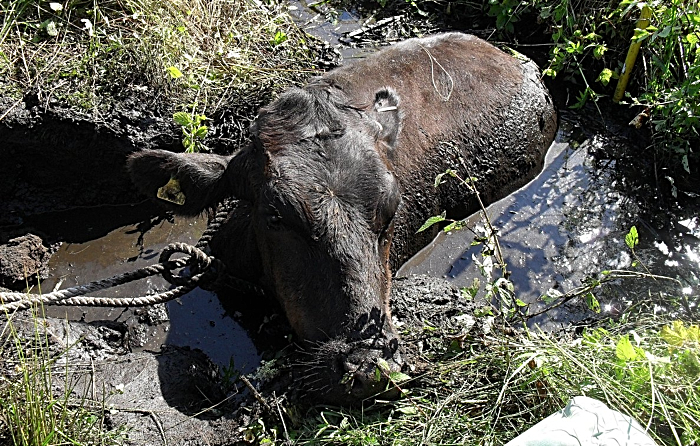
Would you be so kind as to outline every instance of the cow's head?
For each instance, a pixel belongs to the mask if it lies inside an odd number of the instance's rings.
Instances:
[[[247,233],[229,235],[253,240],[263,277],[280,302],[295,332],[315,353],[310,373],[319,381],[314,385],[332,400],[365,397],[381,389],[389,372],[401,368],[397,337],[391,324],[389,309],[390,279],[389,254],[393,231],[393,220],[401,200],[399,186],[387,159],[396,146],[401,124],[398,95],[388,88],[378,91],[372,104],[351,105],[339,87],[319,82],[302,90],[290,90],[261,111],[251,129],[252,143],[232,158],[209,155],[176,154],[163,151],[144,151],[131,156],[129,167],[135,182],[146,193],[152,196],[173,178],[177,180],[177,193],[182,193],[180,204],[169,206],[178,213],[195,214],[229,196],[248,201],[252,207]],[[216,252],[223,260],[236,253]]]

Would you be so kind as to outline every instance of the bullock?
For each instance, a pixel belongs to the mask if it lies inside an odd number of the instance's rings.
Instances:
[[[389,372],[401,370],[402,362],[398,335],[392,324],[388,300],[393,270],[427,243],[431,234],[415,234],[422,222],[445,209],[474,210],[475,198],[454,182],[434,188],[436,175],[452,167],[475,179],[482,198],[490,202],[507,195],[533,177],[539,169],[556,130],[556,113],[534,63],[508,54],[474,36],[455,32],[404,41],[309,81],[306,87],[290,89],[262,109],[250,129],[250,142],[231,156],[174,153],[162,150],[146,150],[133,154],[127,162],[133,181],[143,193],[153,198],[166,183],[175,184],[179,204],[162,203],[180,215],[196,215],[233,196],[239,203],[210,245],[213,254],[225,262],[229,274],[259,284],[278,300],[296,335],[317,355],[316,378],[322,381],[320,397],[326,401],[347,402],[367,397],[386,387]]]

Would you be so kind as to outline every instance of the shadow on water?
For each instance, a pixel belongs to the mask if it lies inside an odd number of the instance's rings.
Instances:
[[[227,314],[215,293],[197,288],[180,298],[162,305],[130,308],[74,307],[51,306],[47,310],[48,316],[92,323],[122,324],[128,332],[128,343],[132,351],[145,350],[159,352],[164,344],[201,350],[218,366],[224,368],[233,366],[242,373],[249,373],[259,365],[260,358],[257,349],[245,330]],[[82,209],[71,213],[63,212],[59,215],[44,215],[49,220],[65,219],[62,238],[79,242],[64,242],[52,257],[49,265],[51,278],[42,282],[41,287],[44,292],[53,290],[57,285],[62,289],[123,273],[157,263],[161,251],[170,243],[178,241],[194,245],[206,227],[206,219],[188,219],[178,218],[173,221],[163,221],[143,233],[138,223],[128,224],[106,232],[105,227],[109,228],[110,219],[105,219],[101,209]],[[158,275],[100,292],[101,297],[133,297],[151,294],[168,289],[170,285]],[[144,210],[137,210],[131,221],[140,221]],[[103,234],[94,239],[84,240],[86,233]],[[95,221],[103,221],[103,227],[92,226]],[[149,209],[153,212],[153,204],[148,204]]]

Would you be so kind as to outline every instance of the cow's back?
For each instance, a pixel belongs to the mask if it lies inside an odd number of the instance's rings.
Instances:
[[[324,78],[341,87],[355,105],[362,107],[373,103],[375,92],[384,87],[392,87],[401,97],[400,107],[404,118],[397,148],[386,156],[402,186],[404,203],[397,217],[391,264],[396,268],[425,245],[434,234],[416,234],[417,228],[429,217],[445,210],[458,208],[465,212],[475,211],[476,204],[465,188],[452,181],[435,190],[433,186],[435,176],[449,168],[478,179],[477,186],[485,201],[491,202],[501,198],[524,184],[541,168],[546,150],[552,142],[556,128],[556,115],[549,95],[539,78],[539,71],[533,62],[509,55],[477,37],[458,33],[447,33],[420,39],[411,39],[394,45],[368,57],[327,73]]]

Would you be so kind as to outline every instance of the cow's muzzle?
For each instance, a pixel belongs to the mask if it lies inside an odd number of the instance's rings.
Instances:
[[[307,390],[317,399],[323,402],[344,405],[352,404],[379,397],[385,399],[398,397],[400,392],[392,376],[401,370],[403,363],[400,351],[398,338],[392,336],[354,341],[336,339],[322,343],[315,348],[313,354],[315,366],[313,372],[304,374],[307,378]]]

